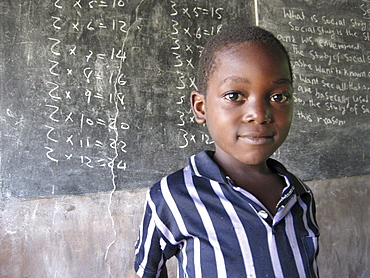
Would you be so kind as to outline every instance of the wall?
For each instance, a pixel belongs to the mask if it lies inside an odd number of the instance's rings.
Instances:
[[[51,198],[30,200],[10,199],[1,200],[0,225],[0,278],[44,277],[82,278],[101,277],[119,277],[132,278],[136,276],[133,271],[134,245],[138,231],[146,189],[116,191],[113,195],[106,193],[95,193],[82,196],[64,196]],[[318,219],[321,230],[319,264],[321,277],[349,277],[364,278],[370,276],[369,254],[370,246],[369,234],[370,204],[370,175],[308,182],[316,196]],[[175,270],[171,267],[170,277],[175,277]]]

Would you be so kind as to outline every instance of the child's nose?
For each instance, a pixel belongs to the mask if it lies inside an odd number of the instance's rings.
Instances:
[[[261,100],[257,99],[253,100],[251,99],[245,103],[245,108],[244,121],[250,123],[262,124],[269,123],[272,121],[271,112],[269,105],[266,101],[267,100]]]

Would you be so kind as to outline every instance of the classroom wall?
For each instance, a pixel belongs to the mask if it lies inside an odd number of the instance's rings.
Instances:
[[[133,270],[134,246],[143,209],[146,189],[116,191],[111,193],[96,193],[79,196],[63,196],[50,198],[26,200],[16,199],[3,199],[0,203],[0,278],[42,277],[66,278],[117,277],[131,278],[135,277]],[[369,237],[370,229],[369,221],[370,217],[370,175],[307,182],[315,193],[317,205],[317,217],[321,230],[319,264],[321,277],[346,277],[361,278],[370,277]],[[170,277],[175,277],[174,262],[171,262]]]

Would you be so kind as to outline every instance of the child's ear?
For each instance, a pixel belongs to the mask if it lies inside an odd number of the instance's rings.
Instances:
[[[205,114],[206,114],[205,109],[205,95],[201,93],[198,91],[192,91],[191,94],[190,98],[192,110],[195,117],[196,122],[200,124],[202,124],[206,123],[206,119]]]

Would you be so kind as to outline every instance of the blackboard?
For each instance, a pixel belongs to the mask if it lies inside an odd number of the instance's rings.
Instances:
[[[75,0],[33,1],[1,1],[0,27],[1,139],[1,191],[3,197],[33,198],[147,187],[164,175],[184,166],[188,156],[204,149],[212,149],[213,145],[205,127],[195,124],[188,103],[189,92],[195,88],[195,68],[205,41],[225,26],[241,21],[266,27],[280,38],[291,52],[295,78],[295,118],[289,139],[274,156],[304,180],[320,179],[369,174],[369,128],[365,121],[369,118],[369,71],[370,54],[368,50],[370,17],[370,5],[368,1],[323,1],[313,4],[309,1],[239,1],[119,0],[91,1]]]

